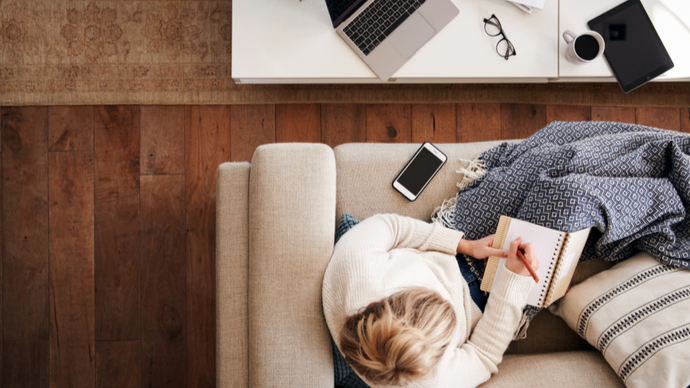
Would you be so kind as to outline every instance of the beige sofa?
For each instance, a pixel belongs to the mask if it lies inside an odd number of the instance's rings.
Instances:
[[[461,165],[460,159],[470,159],[501,142],[484,142],[467,144],[439,144],[439,148],[449,157],[448,162],[416,202],[408,202],[391,187],[391,182],[417,148],[419,144],[345,144],[332,149],[326,145],[289,143],[262,146],[257,149],[251,163],[225,163],[219,167],[217,175],[217,248],[216,281],[217,329],[217,387],[334,387],[330,338],[322,312],[321,295],[322,278],[332,252],[336,223],[345,212],[361,220],[377,213],[392,212],[428,221],[434,208],[457,193],[456,183],[462,178],[456,171]],[[600,354],[548,311],[542,311],[528,329],[528,338],[511,344],[498,372],[483,387],[623,387],[622,383]],[[609,267],[597,261],[579,266],[575,282]]]

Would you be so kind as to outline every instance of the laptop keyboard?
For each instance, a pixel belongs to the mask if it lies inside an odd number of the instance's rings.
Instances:
[[[343,30],[344,32],[366,56],[372,51],[403,22],[417,9],[426,1],[424,0],[375,0],[349,24]]]

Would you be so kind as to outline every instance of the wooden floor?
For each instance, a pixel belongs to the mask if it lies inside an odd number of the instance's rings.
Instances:
[[[215,314],[214,310],[215,210],[215,171],[221,162],[250,160],[257,145],[276,142],[322,142],[332,146],[347,142],[464,142],[527,137],[553,120],[607,120],[631,122],[690,132],[689,108],[634,108],[493,104],[401,105],[313,105],[13,107],[2,108],[0,125],[2,134],[2,238],[1,379],[3,387],[215,387]]]

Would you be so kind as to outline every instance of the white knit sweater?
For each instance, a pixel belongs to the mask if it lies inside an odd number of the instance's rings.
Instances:
[[[347,317],[372,303],[403,289],[411,287],[424,287],[434,290],[453,305],[458,321],[458,329],[449,347],[432,376],[409,387],[451,387],[475,387],[488,380],[497,369],[517,327],[530,290],[534,282],[531,277],[518,275],[506,270],[494,286],[483,315],[471,299],[468,285],[461,274],[455,256],[458,244],[464,234],[435,224],[430,224],[410,218],[387,214],[366,219],[346,233],[335,246],[334,253],[325,273],[323,287],[323,308],[328,327],[338,347],[341,328]],[[375,386],[364,379],[371,386]]]

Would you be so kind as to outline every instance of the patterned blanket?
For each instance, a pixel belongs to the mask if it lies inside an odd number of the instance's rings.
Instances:
[[[520,143],[504,143],[481,154],[479,158],[487,172],[457,194],[455,206],[446,218],[448,226],[464,232],[468,239],[477,239],[495,232],[500,216],[505,215],[563,231],[574,231],[593,226],[580,262],[597,259],[613,262],[624,260],[639,251],[646,251],[661,262],[677,267],[690,268],[690,220],[687,215],[690,204],[690,134],[628,124],[605,122],[554,122]],[[482,277],[484,270],[483,261],[467,259],[475,275]]]

